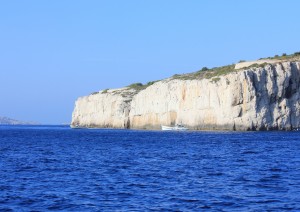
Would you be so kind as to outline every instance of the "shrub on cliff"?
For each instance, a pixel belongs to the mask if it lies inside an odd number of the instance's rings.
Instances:
[[[158,82],[158,80],[156,81],[150,81],[144,86],[149,86],[154,84],[154,83]]]
[[[203,71],[208,71],[210,69],[206,67],[204,67],[200,70]]]
[[[128,86],[127,87],[131,89],[133,89],[139,91],[145,89],[150,86],[159,81],[159,80],[155,81],[149,81],[149,82],[145,84],[139,83],[135,83],[131,84]]]
[[[236,71],[235,69],[235,65],[233,64],[234,65],[230,65],[219,67],[213,68],[209,70],[209,71],[205,76],[205,78],[210,78],[214,77],[228,74],[228,73]]]
[[[141,83],[135,83],[131,84],[128,86],[126,87],[132,88],[130,89],[141,90],[143,88],[143,84]]]
[[[295,56],[299,56],[300,54],[300,52],[295,52],[294,54]]]
[[[102,91],[102,95],[103,94],[107,93],[109,89],[106,89]]]

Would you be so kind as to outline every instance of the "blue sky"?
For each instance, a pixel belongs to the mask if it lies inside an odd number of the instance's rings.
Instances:
[[[250,1],[222,0],[163,0],[142,1],[138,0],[89,0],[85,1],[73,0],[33,1],[12,0],[0,2],[0,99],[0,115],[27,121],[35,121],[46,124],[70,123],[75,100],[79,97],[102,89],[123,87],[135,82],[146,82],[169,77],[175,74],[197,71],[204,66],[211,67],[232,64],[242,59],[249,60],[285,53],[300,51],[299,42],[299,15],[300,1],[294,0],[254,0]]]

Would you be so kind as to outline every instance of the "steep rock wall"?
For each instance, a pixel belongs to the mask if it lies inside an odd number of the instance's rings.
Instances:
[[[81,97],[75,102],[75,106],[72,117],[71,127],[84,127],[91,128],[95,127],[106,128],[129,128],[129,116],[130,102],[134,93],[135,92],[125,89],[118,89],[114,90],[110,90],[109,92],[100,92],[83,97]]]
[[[73,113],[72,126],[106,127],[123,128],[160,129],[161,125],[166,125],[183,124],[191,129],[200,130],[288,130],[300,127],[300,62],[285,62],[271,65],[267,65],[263,68],[255,68],[234,72],[217,78],[196,80],[179,80],[169,79],[158,82],[139,92],[137,94],[133,93],[125,98],[123,94],[109,93],[92,95],[78,99]],[[128,91],[124,88],[123,93]]]

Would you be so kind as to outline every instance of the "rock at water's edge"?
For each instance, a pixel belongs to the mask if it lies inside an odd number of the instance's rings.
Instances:
[[[290,130],[300,127],[300,62],[282,62],[284,63],[270,64],[262,68],[252,68],[231,73],[222,76],[216,80],[209,79],[191,80],[168,79],[157,82],[138,93],[125,88],[117,90],[104,91],[91,95],[79,98],[76,102],[72,118],[72,126],[89,127],[98,127],[144,129],[160,129],[161,125],[173,125],[177,123],[183,124],[190,129],[199,130]]]

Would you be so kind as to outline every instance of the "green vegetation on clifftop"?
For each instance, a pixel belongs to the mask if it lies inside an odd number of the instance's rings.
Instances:
[[[233,65],[229,65],[220,67],[217,67],[209,69],[206,67],[205,67],[200,70],[196,72],[185,74],[179,75],[177,74],[173,75],[172,79],[191,80],[198,79],[202,79],[204,78],[209,79],[230,73],[237,71],[234,69],[235,67],[234,63]],[[215,79],[214,81],[216,81]]]
[[[236,64],[234,64],[218,67],[210,68],[204,67],[200,70],[195,72],[184,74],[176,74],[171,77],[171,79],[188,80],[211,79],[211,82],[217,82],[221,79],[220,76],[246,69],[253,68],[262,68],[269,64],[280,63],[286,61],[293,61],[300,60],[300,52],[295,52],[295,53],[288,55],[284,53],[280,56],[276,55],[273,57],[261,58],[258,60],[266,60],[266,62],[262,61],[255,63],[256,61],[252,64],[248,66],[239,69],[235,69]],[[127,86],[126,92],[117,90],[112,93],[117,94],[122,93],[123,96],[126,96],[138,93],[140,91],[145,89],[150,86],[159,81],[159,80],[155,81],[151,81],[145,84],[139,83],[134,83]],[[102,90],[102,94],[107,93],[109,89]],[[248,61],[240,60],[239,63],[243,63]],[[100,92],[95,92],[91,94],[94,95]],[[134,91],[129,91],[130,88]]]
[[[135,83],[131,84],[128,86],[126,86],[130,89],[133,89],[137,91],[143,90],[150,86],[151,84],[152,86],[155,82],[159,82],[157,81],[151,81],[145,84],[139,83]]]
[[[240,70],[235,69],[235,64],[231,64],[233,65],[229,65],[218,67],[212,68],[210,69],[206,67],[204,67],[200,70],[195,72],[184,74],[176,74],[172,76],[172,79],[188,80],[203,79],[212,79],[213,82],[218,82],[216,81],[220,80],[219,76],[229,74],[227,73],[236,72]],[[288,55],[285,53],[282,54],[282,56],[275,55],[274,57],[262,58],[258,59],[261,60],[272,60],[276,61],[279,60],[283,62],[286,61],[292,61],[299,60],[300,58],[300,52],[295,52],[295,53]],[[242,70],[248,68],[262,68],[269,64],[270,63],[264,62],[266,63],[259,64],[255,63],[247,67],[240,69]],[[240,60],[239,63],[247,62],[245,60]]]
[[[292,60],[298,58],[298,60],[300,56],[300,52],[295,52],[295,53],[288,55],[285,53],[284,52],[281,56],[277,55],[273,56],[275,57],[260,58],[259,60],[271,59],[272,60]]]

